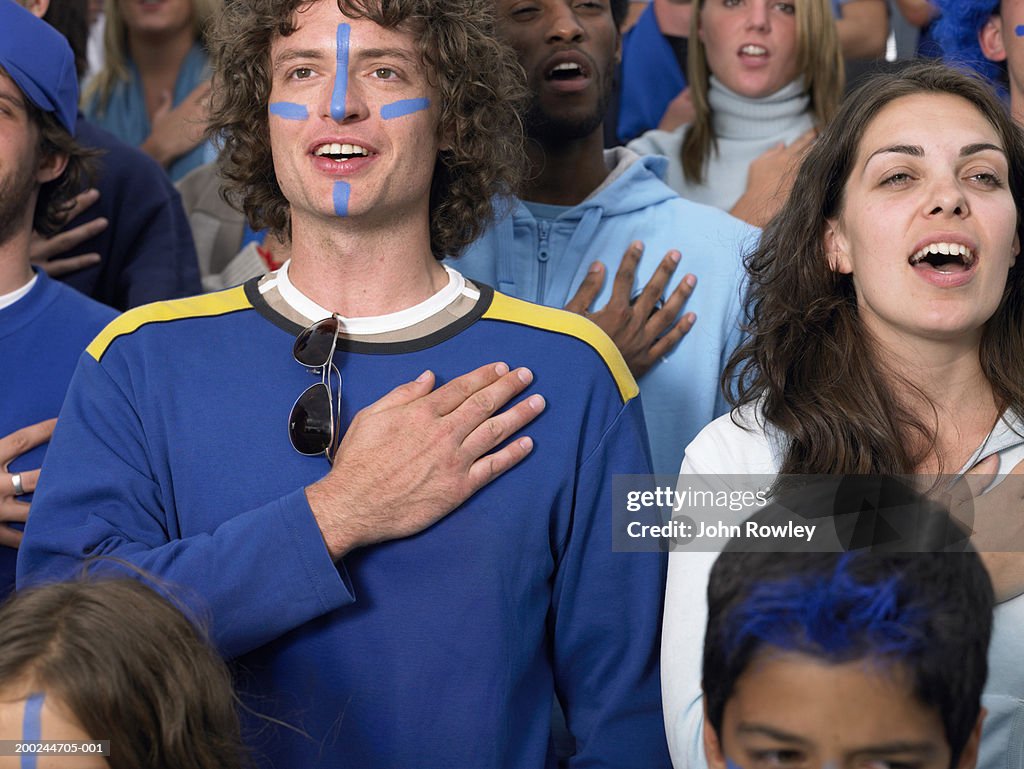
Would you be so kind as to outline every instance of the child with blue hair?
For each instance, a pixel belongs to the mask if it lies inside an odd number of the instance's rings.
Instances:
[[[711,769],[819,769],[823,767],[912,767],[916,769],[974,769],[985,713],[980,700],[987,676],[987,654],[993,619],[993,590],[987,573],[976,553],[725,553],[714,564],[708,586],[708,619],[703,658],[704,746]]]

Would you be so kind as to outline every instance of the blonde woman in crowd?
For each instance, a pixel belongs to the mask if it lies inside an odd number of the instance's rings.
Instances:
[[[844,87],[843,64],[829,0],[700,0],[692,17],[688,67],[695,119],[673,131],[650,131],[627,145],[641,154],[663,154],[670,160],[666,182],[685,198],[723,209],[760,227],[778,210],[789,191],[797,162],[817,132],[834,114]]]
[[[220,0],[106,0],[104,8],[105,22],[103,67],[84,89],[84,109],[89,119],[127,143],[141,148],[166,168],[173,181],[213,157],[202,137],[206,125],[209,70],[203,32],[220,6]]]

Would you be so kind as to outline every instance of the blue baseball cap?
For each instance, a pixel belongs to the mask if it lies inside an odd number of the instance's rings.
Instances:
[[[59,122],[74,136],[78,104],[78,82],[73,53],[66,39],[52,27],[12,0],[0,0],[0,64],[30,102],[43,111],[54,113]]]

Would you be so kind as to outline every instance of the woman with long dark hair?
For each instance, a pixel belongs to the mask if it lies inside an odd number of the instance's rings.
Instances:
[[[1024,140],[995,95],[979,80],[940,65],[923,64],[871,79],[850,96],[803,160],[789,201],[767,229],[749,261],[748,336],[727,365],[724,380],[734,392],[734,411],[712,423],[688,446],[681,473],[708,475],[742,474],[949,475],[1009,473],[1024,457],[1024,267],[1019,261],[1024,203]],[[1014,548],[1024,515],[1019,483],[1004,482],[989,492],[997,502],[976,511],[974,544],[982,553],[1001,601],[996,610],[980,767],[1006,766],[1021,747],[1010,735],[1024,717],[1021,628],[1024,618],[1019,555],[989,551]],[[671,554],[663,646],[663,685],[670,742],[691,750],[699,716],[699,634],[709,559],[695,553]]]

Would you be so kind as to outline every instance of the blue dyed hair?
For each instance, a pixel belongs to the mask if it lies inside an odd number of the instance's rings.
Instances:
[[[999,90],[1001,95],[1005,95],[1004,83],[1006,72],[1005,64],[987,59],[982,52],[978,37],[981,30],[991,16],[1000,11],[1000,0],[931,0],[941,14],[935,23],[933,35],[943,49],[945,61],[951,65],[973,69],[986,78]]]
[[[766,647],[798,652],[836,664],[865,659],[897,665],[909,674],[917,700],[940,713],[955,766],[977,720],[987,673],[987,657],[994,601],[991,582],[976,552],[883,554],[859,551],[854,553],[723,553],[712,570],[708,590],[708,623],[704,649],[703,682],[708,719],[720,736],[724,711],[736,683],[756,655]]]

